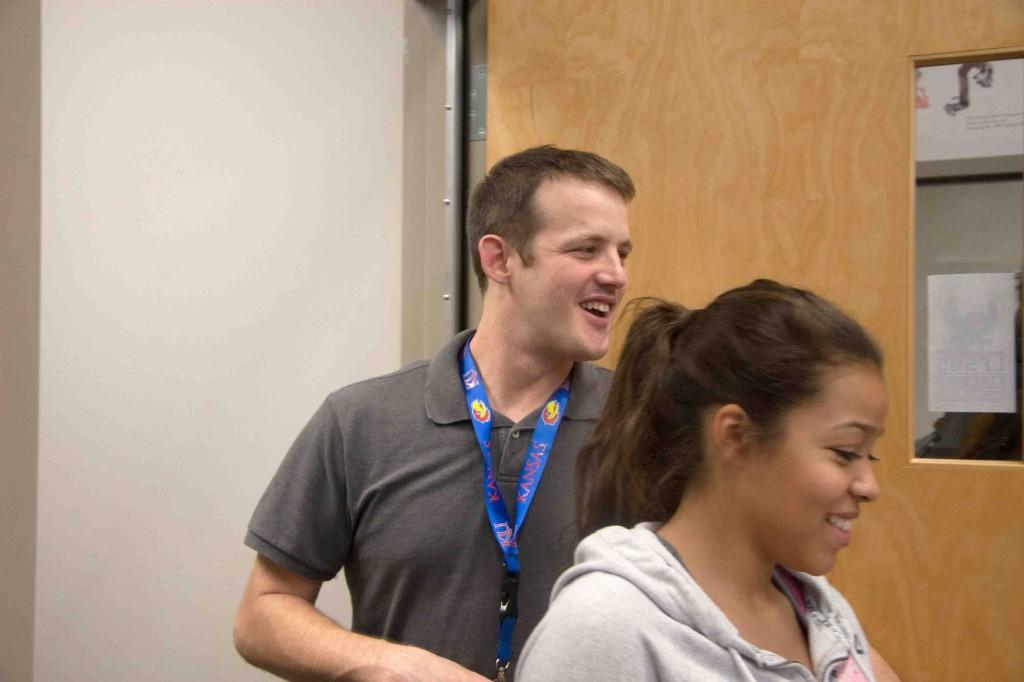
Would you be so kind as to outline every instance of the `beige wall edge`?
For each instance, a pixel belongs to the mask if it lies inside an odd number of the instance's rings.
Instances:
[[[0,586],[0,680],[32,680],[38,443],[37,431],[38,413],[40,228],[40,0],[10,0],[0,4],[0,160],[0,197],[0,299],[0,556],[4,557],[3,579]]]

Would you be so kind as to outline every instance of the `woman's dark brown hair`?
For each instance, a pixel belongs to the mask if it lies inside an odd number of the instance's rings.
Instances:
[[[822,376],[829,368],[860,363],[881,370],[883,357],[876,343],[858,323],[830,303],[812,293],[768,280],[758,280],[720,295],[706,309],[692,310],[657,299],[639,299],[626,308],[634,314],[602,418],[577,461],[577,527],[581,537],[603,526],[615,524],[631,526],[640,521],[666,521],[677,509],[685,491],[700,480],[703,468],[702,421],[706,408],[734,403],[744,409],[764,440],[775,436],[787,411],[814,398],[820,390]]]

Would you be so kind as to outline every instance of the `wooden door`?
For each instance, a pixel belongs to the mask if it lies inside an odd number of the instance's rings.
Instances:
[[[1024,466],[1017,464],[964,464],[912,461],[912,362],[913,60],[968,51],[1019,50],[1024,44],[1024,4],[1018,0],[728,0],[489,0],[489,162],[529,145],[545,143],[596,150],[629,169],[640,189],[630,215],[636,249],[630,263],[630,295],[659,295],[700,307],[722,290],[763,275],[810,288],[836,301],[865,323],[884,345],[892,406],[878,466],[884,496],[860,520],[858,537],[831,577],[854,605],[876,647],[907,680],[1024,680]]]

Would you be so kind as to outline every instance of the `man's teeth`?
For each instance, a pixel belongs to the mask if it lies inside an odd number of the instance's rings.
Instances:
[[[607,314],[610,310],[609,304],[600,302],[585,302],[580,305],[585,309],[604,314]]]
[[[829,515],[826,520],[832,525],[844,531],[849,532],[852,526],[852,520],[837,516]]]

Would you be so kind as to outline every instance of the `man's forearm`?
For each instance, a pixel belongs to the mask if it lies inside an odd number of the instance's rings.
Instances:
[[[239,611],[234,628],[234,639],[237,650],[250,663],[294,682],[314,682],[353,679],[351,675],[355,670],[378,663],[384,647],[393,645],[345,630],[301,597],[287,594],[263,594],[253,599]]]
[[[244,604],[239,611],[234,630],[235,645],[240,654],[251,664],[294,682],[417,682],[421,680],[435,682],[485,682],[485,678],[463,668],[457,664],[419,648],[397,644],[348,631],[335,623],[309,602],[295,595],[271,593],[261,595]]]

